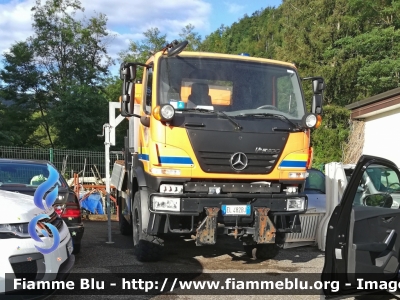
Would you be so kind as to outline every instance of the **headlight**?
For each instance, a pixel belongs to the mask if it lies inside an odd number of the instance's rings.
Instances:
[[[318,119],[316,115],[311,113],[310,114],[306,114],[303,118],[302,122],[304,127],[310,128],[314,128],[316,125],[318,121]]]
[[[175,111],[172,105],[168,104],[166,104],[161,106],[160,111],[161,116],[164,121],[171,121],[174,116]]]
[[[152,204],[153,210],[166,211],[180,211],[180,198],[176,198],[164,197],[154,196],[152,199]]]
[[[21,223],[17,224],[0,224],[0,235],[5,237],[5,238],[9,237],[10,238],[15,237],[19,237],[26,238],[30,237],[28,230],[28,224],[30,223]]]
[[[172,120],[174,116],[175,112],[175,110],[173,106],[169,104],[163,104],[165,105],[157,106],[155,107],[153,111],[153,115],[155,119],[163,122],[167,122]]]
[[[290,198],[292,199],[287,199],[287,211],[291,211],[304,210],[304,208],[305,200],[301,198]]]
[[[172,175],[179,176],[181,174],[180,170],[176,169],[171,169],[155,168],[151,168],[151,173],[155,175]]]

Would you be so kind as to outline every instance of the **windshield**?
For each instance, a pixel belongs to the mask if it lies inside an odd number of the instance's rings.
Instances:
[[[203,108],[211,110],[224,112],[230,116],[261,114],[269,113],[280,114],[292,120],[301,120],[305,112],[304,102],[297,74],[294,69],[256,62],[222,59],[186,57],[161,57],[158,105],[170,103],[177,109]]]
[[[17,185],[23,185],[27,187],[32,187],[36,188],[41,184],[46,181],[49,175],[49,172],[46,164],[36,164],[14,163],[0,163],[0,186]],[[62,180],[60,175],[59,186],[65,187],[67,186],[64,180]]]

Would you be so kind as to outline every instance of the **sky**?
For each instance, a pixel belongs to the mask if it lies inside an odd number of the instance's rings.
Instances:
[[[118,58],[118,53],[128,49],[130,40],[137,41],[143,40],[143,33],[150,28],[157,27],[162,34],[167,34],[167,42],[178,38],[182,28],[190,23],[195,27],[194,31],[200,34],[203,39],[222,25],[229,26],[236,22],[246,14],[250,16],[256,11],[269,7],[278,7],[283,0],[249,0],[245,1],[233,0],[145,0],[81,0],[82,5],[85,9],[84,13],[87,18],[97,13],[103,13],[108,17],[107,28],[112,37],[108,42],[108,53],[114,59]],[[22,41],[33,34],[32,25],[31,8],[35,5],[35,0],[0,0],[0,55],[8,50],[15,42]],[[110,71],[115,75],[117,67],[113,66]]]

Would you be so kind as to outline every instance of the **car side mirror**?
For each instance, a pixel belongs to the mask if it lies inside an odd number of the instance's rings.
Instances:
[[[366,196],[363,200],[364,205],[367,206],[374,207],[378,207],[391,208],[393,203],[393,199],[390,194],[382,193],[384,194],[373,194]]]

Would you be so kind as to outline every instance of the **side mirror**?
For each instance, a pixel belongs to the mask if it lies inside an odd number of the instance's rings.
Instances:
[[[311,112],[318,115],[322,114],[322,104],[323,98],[322,94],[314,94],[313,96]]]
[[[124,116],[132,115],[134,110],[134,106],[135,88],[134,80],[136,76],[136,65],[133,63],[122,63],[120,67],[120,77],[123,81],[122,89],[121,108],[121,115]]]
[[[132,63],[121,63],[120,68],[120,79],[122,80],[127,79],[125,80],[133,81],[136,77],[136,65]]]
[[[312,81],[313,88],[313,93],[316,94],[323,94],[321,93],[325,90],[325,86],[326,87],[323,79],[322,78],[318,78]]]
[[[325,84],[323,78],[319,77],[321,78],[317,78],[313,79],[312,83],[313,89],[313,94],[314,92],[312,103],[312,113],[318,114],[322,114],[323,96],[323,92],[325,89]]]
[[[313,94],[312,104],[311,108],[311,112],[314,114],[320,115],[322,114],[323,98],[323,91],[325,90],[326,86],[323,78],[321,77],[305,77],[307,78],[302,78],[302,80],[312,80]]]
[[[373,194],[366,196],[363,200],[363,202],[365,206],[378,207],[391,208],[393,203],[393,199],[390,194],[384,193],[382,194]]]

